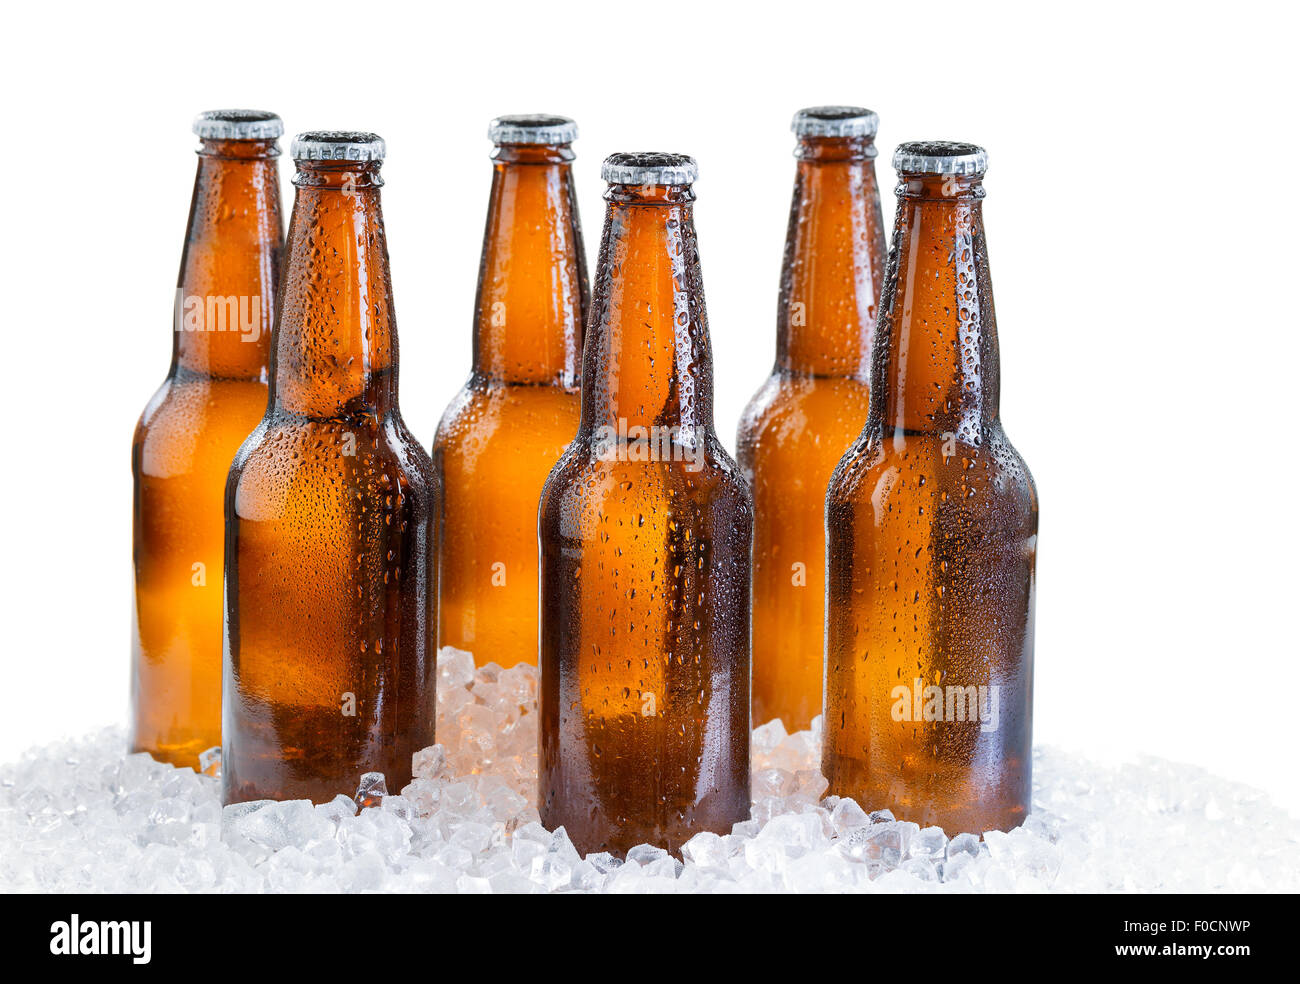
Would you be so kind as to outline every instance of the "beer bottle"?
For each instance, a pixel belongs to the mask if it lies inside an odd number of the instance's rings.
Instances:
[[[319,801],[355,789],[360,773],[382,771],[393,789],[410,782],[413,752],[435,740],[436,542],[440,496],[431,460],[406,428],[398,409],[398,348],[380,193],[384,142],[374,134],[326,131],[301,134],[293,141],[296,194],[289,230],[284,288],[273,336],[273,364],[267,413],[235,456],[226,491],[226,621],[223,717],[223,784],[227,803],[260,798],[308,798]]]
[[[901,818],[953,831],[1007,830],[1023,821],[1030,807],[1033,626],[1037,499],[1031,474],[1004,432],[999,416],[999,371],[994,308],[982,217],[986,152],[968,143],[903,143],[893,159],[899,173],[898,208],[873,355],[869,416],[862,433],[836,469],[827,493],[828,607],[823,765],[831,794],[855,798],[867,808],[889,807]]]
[[[753,574],[753,719],[760,724],[779,717],[790,731],[807,729],[822,709],[825,579],[824,505],[827,483],[841,456],[859,433],[867,414],[870,353],[885,257],[885,242],[875,170],[877,114],[858,107],[829,106],[800,110],[791,125],[798,138],[796,178],[785,249],[777,316],[777,357],[771,376],[749,403],[739,426],[738,461],[753,490],[756,510]]]
[[[495,147],[493,177],[478,285],[471,376],[444,414],[434,441],[433,458],[444,492],[440,593],[440,644],[474,652],[480,663],[537,663],[538,630],[537,509],[542,483],[577,429],[579,364],[588,297],[584,252],[572,174],[574,121],[558,116],[524,115],[495,119],[488,130]]]
[[[175,300],[171,366],[165,381],[146,406],[135,430],[132,455],[134,603],[132,622],[131,748],[179,766],[198,767],[201,752],[221,742],[222,573],[224,534],[222,503],[226,475],[237,449],[266,408],[268,355],[283,239],[277,159],[282,120],[271,112],[223,110],[201,113],[192,125],[201,145]]]
[[[749,815],[749,731],[751,495],[714,431],[711,356],[692,207],[697,166],[689,156],[655,153],[611,155],[603,165],[607,210],[583,361],[581,419],[577,435],[548,477],[540,503],[541,581],[540,814],[547,827],[565,826],[579,850],[621,852],[644,841],[674,850],[702,829],[724,833]]]

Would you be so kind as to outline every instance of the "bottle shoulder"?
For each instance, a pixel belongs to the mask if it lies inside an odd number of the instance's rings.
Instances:
[[[383,418],[363,417],[351,419],[314,419],[271,412],[264,417],[240,447],[232,467],[232,480],[239,480],[245,476],[291,475],[308,481],[315,475],[331,486],[340,476],[362,474],[384,477],[415,489],[437,489],[437,480],[430,455],[410,432],[398,414],[389,414]]]
[[[752,495],[739,466],[715,438],[705,442],[703,449],[684,449],[675,460],[638,460],[638,450],[626,446],[610,449],[597,447],[588,439],[575,440],[560,458],[548,477],[542,492],[542,511],[578,500],[596,507],[609,500],[626,496],[635,490],[638,496],[649,498],[666,506],[707,503],[728,504],[750,517],[753,511]]]
[[[824,454],[830,448],[837,457],[862,430],[869,408],[869,385],[863,381],[845,378],[780,376],[774,375],[750,402],[741,418],[737,438],[738,457],[747,468],[758,467],[764,454]]]
[[[740,420],[740,427],[744,429],[753,422],[761,418],[765,412],[781,395],[781,379],[778,373],[771,373],[748,400],[742,412]]]
[[[162,410],[170,395],[173,381],[173,377],[170,375],[164,379],[150,396],[137,420],[137,435],[149,428]]]
[[[395,463],[400,466],[404,480],[426,489],[436,490],[438,481],[431,455],[409,429],[400,414],[394,413],[386,418],[384,430],[387,449]]]
[[[812,413],[817,417],[841,413],[846,410],[865,413],[869,398],[869,384],[864,380],[848,377],[815,376],[773,373],[751,398],[741,416],[741,430],[762,428],[789,416]],[[817,425],[815,417],[807,422],[810,427]]]
[[[578,391],[550,385],[476,385],[472,380],[460,390],[446,408],[436,430],[433,445],[434,455],[465,453],[480,455],[490,450],[494,453],[526,452],[530,448],[544,448],[553,456],[572,439],[577,429],[580,410],[580,395]]]
[[[200,468],[207,470],[217,461],[223,469],[266,410],[267,386],[258,380],[177,379],[170,375],[149,400],[137,421],[133,442],[138,451],[137,466],[142,474],[160,478],[175,477]]]
[[[998,425],[983,432],[977,443],[955,434],[914,434],[867,431],[848,449],[832,476],[828,488],[828,502],[871,503],[873,508],[881,506],[883,489],[905,486],[957,501],[984,493],[1021,502],[1029,512],[1037,512],[1037,490],[1027,464]]]
[[[190,429],[208,419],[231,415],[246,418],[252,408],[259,419],[266,410],[268,388],[266,382],[258,379],[228,379],[200,376],[182,378],[170,373],[149,398],[138,420],[140,428],[175,427]]]
[[[444,409],[439,419],[432,446],[435,449],[460,429],[467,418],[471,419],[483,412],[483,408],[488,401],[488,394],[478,377],[472,374],[464,384],[458,389]]]

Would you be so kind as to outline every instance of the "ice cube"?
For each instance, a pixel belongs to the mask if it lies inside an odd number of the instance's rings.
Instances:
[[[212,746],[199,754],[199,771],[204,775],[215,778],[220,777],[222,751],[221,746]]]
[[[633,846],[627,853],[626,860],[630,863],[635,863],[645,866],[670,856],[665,848],[645,844]]]
[[[726,868],[728,855],[727,843],[716,833],[705,831],[693,836],[682,848],[682,856],[688,863],[703,867]]]
[[[381,809],[408,823],[416,817],[415,803],[399,795],[384,795],[380,802]]]
[[[979,836],[969,833],[961,833],[952,838],[948,845],[947,853],[948,859],[960,854],[968,854],[973,857],[979,857],[981,852]]]
[[[751,795],[756,802],[769,797],[782,798],[789,794],[794,788],[794,775],[781,769],[769,768],[754,772],[751,779]]]
[[[447,758],[443,745],[436,744],[420,750],[412,755],[413,777],[417,779],[435,780],[446,777]]]
[[[908,847],[908,855],[914,859],[942,860],[945,858],[948,840],[942,828],[935,826],[931,826],[922,829],[911,838]]]
[[[437,689],[440,695],[444,688],[448,689],[468,687],[475,679],[474,657],[471,653],[451,647],[444,647],[439,650],[437,661],[438,677]]]
[[[924,882],[938,882],[938,874],[934,863],[928,858],[913,857],[903,862],[898,869]]]
[[[357,812],[357,804],[354,799],[344,794],[338,794],[334,799],[326,803],[317,805],[315,809],[318,814],[328,819],[336,821],[345,817],[354,817]]]
[[[831,825],[838,835],[843,835],[852,829],[870,824],[872,820],[853,799],[841,799],[831,812]]]
[[[384,772],[366,772],[360,778],[354,799],[360,808],[364,809],[380,805],[384,796],[388,795]]]

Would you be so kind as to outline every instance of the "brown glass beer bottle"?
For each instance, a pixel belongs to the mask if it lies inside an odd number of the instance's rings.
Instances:
[[[692,207],[696,164],[691,158],[673,154],[616,154],[604,162],[608,205],[583,362],[580,428],[544,486],[540,506],[541,578],[540,813],[546,827],[564,826],[580,851],[622,852],[644,841],[675,851],[698,831],[726,832],[749,815],[749,731],[751,495],[714,431],[711,356]]]
[[[201,113],[192,126],[200,141],[198,164],[175,301],[172,361],[167,378],[146,407],[136,427],[132,453],[134,592],[132,627],[132,748],[179,766],[198,767],[201,752],[221,742],[222,577],[224,534],[222,498],[231,460],[266,408],[268,354],[283,240],[276,142],[284,127],[276,115],[260,111],[230,110]]]
[[[223,715],[223,784],[227,803],[261,798],[325,800],[355,789],[361,772],[382,771],[394,790],[410,782],[413,752],[435,740],[436,539],[440,497],[431,461],[403,423],[398,407],[397,338],[380,194],[384,142],[373,134],[325,131],[301,134],[294,141],[296,196],[289,231],[282,303],[275,325],[269,408],[234,460],[226,491],[226,622]]]
[[[867,809],[889,807],[899,818],[959,831],[1006,830],[1022,822],[1030,808],[1034,583],[1038,500],[1029,470],[1003,431],[999,416],[999,363],[993,300],[982,218],[986,154],[970,143],[903,143],[893,159],[899,173],[898,208],[874,349],[869,414],[864,431],[836,469],[827,493],[828,607],[823,765],[831,794],[855,798]]]
[[[572,141],[578,136],[575,122],[562,116],[523,115],[494,119],[488,134],[495,144],[494,170],[478,285],[471,377],[444,413],[434,441],[433,458],[444,494],[440,569],[440,644],[474,652],[479,663],[537,663],[538,631],[537,507],[542,484],[577,429],[579,409],[579,368],[588,294],[584,252],[572,175]]]
[[[779,717],[790,731],[807,729],[822,709],[825,579],[824,513],[826,486],[837,463],[860,431],[867,414],[871,344],[885,261],[885,242],[875,170],[877,114],[858,107],[830,106],[800,110],[791,125],[798,138],[796,178],[785,249],[778,309],[776,363],[771,376],[749,403],[739,426],[737,459],[753,491],[756,511],[753,574],[753,721],[760,724]]]

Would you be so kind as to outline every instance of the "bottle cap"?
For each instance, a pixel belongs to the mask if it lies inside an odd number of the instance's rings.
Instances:
[[[686,155],[656,152],[614,153],[603,161],[601,178],[610,184],[635,186],[656,185],[690,185],[698,179],[698,166],[693,158]]]
[[[385,141],[375,133],[348,131],[310,131],[297,134],[291,145],[291,156],[296,160],[338,160],[363,162],[384,160],[386,151]]]
[[[946,175],[981,176],[987,171],[987,153],[982,147],[968,143],[944,141],[920,141],[901,144],[896,150],[893,157],[893,166],[899,172]]]
[[[572,143],[579,136],[576,122],[568,117],[545,114],[522,114],[498,117],[490,122],[488,136],[494,144],[560,145]]]
[[[193,120],[192,128],[194,134],[203,139],[228,140],[260,140],[277,139],[283,135],[284,130],[282,121],[278,115],[264,111],[240,109],[204,111]]]
[[[879,119],[876,113],[866,108],[853,106],[821,106],[801,109],[793,117],[791,129],[799,137],[849,138],[853,137],[872,138],[876,135]]]

